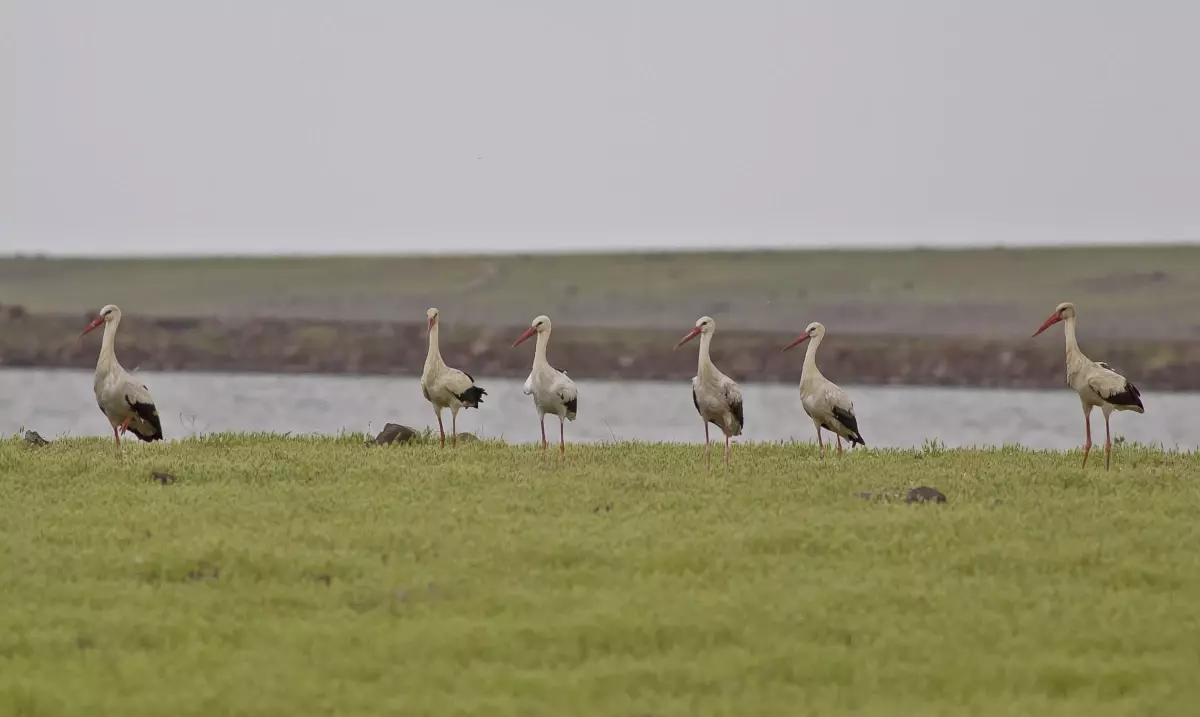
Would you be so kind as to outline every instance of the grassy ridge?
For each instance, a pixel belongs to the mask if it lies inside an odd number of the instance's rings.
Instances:
[[[604,326],[621,328],[686,329],[702,314],[713,315],[724,327],[791,332],[819,319],[836,333],[935,334],[1025,338],[1060,300],[1076,301],[1085,329],[1108,337],[1200,338],[1200,246],[988,250],[810,251],[509,256],[144,259],[107,260],[14,258],[0,259],[5,304],[22,304],[35,313],[81,312],[117,302],[131,315],[218,317],[264,316],[348,320],[423,320],[425,308],[437,304],[449,325],[520,327],[540,313],[550,314],[558,326]]]
[[[570,446],[565,464],[543,468],[535,448],[483,443],[442,451],[433,446],[365,447],[357,435],[333,440],[219,435],[154,445],[129,445],[119,460],[103,439],[64,440],[36,449],[16,441],[0,442],[0,714],[387,714],[600,715],[792,714],[1101,715],[1184,714],[1200,697],[1194,670],[1200,655],[1199,455],[1120,447],[1111,473],[1078,467],[1079,452],[981,451],[860,451],[819,462],[813,444],[736,446],[732,472],[703,472],[697,447],[658,445]],[[916,506],[859,499],[857,492],[899,490],[921,484],[936,486],[950,498],[944,506]],[[149,480],[151,470],[171,471],[180,481],[165,487]]]

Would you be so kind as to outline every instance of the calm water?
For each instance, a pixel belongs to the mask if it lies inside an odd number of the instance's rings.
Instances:
[[[378,430],[388,421],[419,427],[436,423],[415,378],[400,378],[138,372],[155,396],[168,439],[198,432],[257,431],[308,433]],[[911,447],[933,437],[950,446],[1019,444],[1041,448],[1071,448],[1083,443],[1083,420],[1077,397],[1066,387],[1048,392],[935,388],[846,386],[855,402],[862,432],[871,447]],[[568,441],[629,440],[703,442],[703,428],[692,404],[689,382],[620,382],[580,380],[580,419],[566,427]],[[0,432],[10,436],[23,426],[35,429],[48,438],[69,435],[110,435],[108,424],[93,400],[91,371],[0,369]],[[1130,440],[1183,448],[1200,446],[1200,393],[1145,394],[1148,414],[1113,414],[1113,432]],[[481,411],[462,411],[460,429],[513,442],[537,441],[538,427],[530,397],[522,394],[522,380],[477,378],[489,392]],[[812,423],[801,411],[796,386],[771,384],[743,385],[747,426],[743,440],[816,440]],[[1094,415],[1094,437],[1103,442],[1103,421],[1098,410]],[[547,418],[547,430],[557,430],[556,420]]]

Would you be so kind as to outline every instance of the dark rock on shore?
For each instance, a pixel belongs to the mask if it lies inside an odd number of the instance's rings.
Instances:
[[[418,433],[415,430],[409,427],[393,423],[387,423],[382,431],[378,434],[374,440],[374,444],[379,445],[390,444],[394,442],[407,443]]]

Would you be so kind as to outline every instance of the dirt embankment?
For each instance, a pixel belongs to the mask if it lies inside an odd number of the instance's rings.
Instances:
[[[411,323],[310,321],[283,319],[232,320],[196,318],[161,319],[125,318],[118,340],[118,354],[124,366],[146,370],[358,374],[415,374],[421,371],[427,348],[424,325]],[[997,387],[1062,387],[1064,378],[1062,331],[1056,329],[1033,341],[1026,336],[1007,341],[949,337],[828,336],[820,352],[826,374],[843,384]],[[551,362],[578,378],[668,379],[684,380],[695,374],[695,347],[672,351],[679,334],[653,330],[555,329],[549,352]],[[99,346],[99,330],[80,341],[77,337],[91,315],[29,315],[18,307],[0,309],[0,366],[93,368]],[[1119,342],[1084,338],[1085,349],[1095,359],[1103,359],[1146,390],[1200,390],[1200,342]],[[782,355],[779,350],[793,336],[769,332],[721,331],[713,343],[713,358],[724,371],[742,381],[798,381],[804,347]],[[510,348],[523,327],[443,330],[442,351],[448,362],[478,375],[524,378],[528,372],[533,347]]]

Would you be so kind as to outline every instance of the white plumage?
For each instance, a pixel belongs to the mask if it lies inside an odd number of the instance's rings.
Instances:
[[[164,439],[161,424],[156,406],[147,387],[132,377],[118,362],[115,353],[115,339],[122,315],[120,309],[114,305],[106,305],[81,334],[80,338],[100,326],[104,325],[102,343],[94,376],[94,392],[98,406],[108,419],[113,429],[117,453],[121,452],[120,436],[128,430],[142,440],[148,442]]]
[[[711,462],[711,445],[709,431],[710,423],[721,429],[725,437],[724,463],[728,469],[730,454],[730,437],[741,435],[744,427],[744,417],[742,393],[739,385],[716,368],[710,357],[710,346],[716,323],[712,318],[705,316],[698,319],[693,330],[676,344],[676,349],[700,335],[697,375],[692,379],[693,402],[704,424],[706,442],[705,453],[707,465]]]
[[[1111,369],[1107,364],[1090,360],[1079,348],[1076,336],[1076,310],[1072,302],[1062,302],[1033,335],[1035,337],[1056,323],[1063,322],[1066,342],[1066,381],[1079,395],[1085,417],[1086,436],[1083,463],[1085,467],[1092,442],[1090,426],[1090,415],[1094,407],[1100,406],[1105,419],[1106,435],[1106,471],[1111,466],[1111,445],[1110,416],[1114,409],[1145,413],[1140,391],[1124,377]]]
[[[548,445],[545,433],[544,416],[550,413],[560,418],[560,453],[565,453],[564,423],[568,420],[574,421],[577,416],[578,392],[574,382],[567,376],[566,372],[555,369],[548,362],[546,355],[548,341],[551,333],[551,322],[547,316],[542,315],[535,318],[529,328],[513,343],[514,348],[536,334],[537,338],[531,372],[523,387],[524,393],[531,396],[539,416],[543,451],[547,451]]]
[[[816,354],[825,334],[825,328],[820,322],[813,322],[806,328],[805,333],[783,348],[783,352],[810,339],[805,355],[800,384],[801,404],[805,412],[813,421],[817,432],[820,454],[823,458],[824,448],[821,433],[822,428],[836,434],[838,455],[842,452],[841,438],[845,438],[853,444],[866,445],[859,431],[852,401],[842,389],[822,375],[816,364]]]
[[[456,420],[458,411],[463,408],[478,408],[487,392],[481,387],[475,385],[472,377],[463,371],[446,365],[440,353],[439,341],[440,311],[434,307],[427,310],[428,328],[428,351],[421,378],[422,395],[432,404],[438,421],[441,444],[444,448],[445,438],[441,412],[448,407],[452,415],[452,446],[456,446],[457,438]]]

